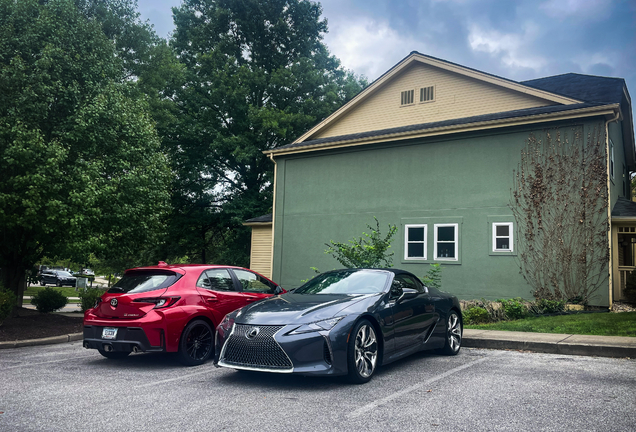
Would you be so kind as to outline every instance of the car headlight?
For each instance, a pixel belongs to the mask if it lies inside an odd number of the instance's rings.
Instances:
[[[303,325],[299,327],[288,333],[290,335],[301,334],[319,331],[323,330],[326,331],[330,331],[343,317],[342,315],[341,317],[337,317],[319,321]]]
[[[223,332],[228,332],[231,328],[233,326],[234,320],[234,315],[232,313],[225,315],[225,316],[219,325],[218,328],[219,328],[225,331]]]

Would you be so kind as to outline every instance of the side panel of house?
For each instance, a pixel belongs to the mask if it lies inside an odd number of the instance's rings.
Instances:
[[[608,129],[610,141],[610,187],[611,193],[610,195],[612,207],[616,202],[618,197],[622,197],[629,196],[629,180],[628,173],[626,168],[624,143],[623,140],[622,128],[621,123],[617,122],[608,124]]]
[[[455,119],[499,112],[550,105],[552,102],[538,98],[434,67],[416,63],[407,68],[396,77],[377,90],[373,96],[363,101],[340,119],[311,138],[320,138],[409,125]],[[412,103],[403,105],[402,94],[406,91],[412,91]],[[424,101],[420,102],[420,97],[424,95]],[[425,88],[426,93],[420,91]]]
[[[492,299],[517,297],[532,298],[532,289],[520,274],[516,243],[516,224],[510,206],[514,172],[518,167],[530,130],[525,129],[490,135],[464,135],[460,138],[419,141],[401,145],[361,148],[279,159],[276,208],[275,247],[273,277],[286,288],[294,288],[314,274],[310,266],[325,271],[341,267],[337,261],[325,253],[325,243],[333,240],[345,242],[370,230],[366,226],[374,224],[374,215],[380,221],[382,233],[386,233],[390,223],[399,228],[392,244],[394,267],[406,269],[422,277],[433,263],[442,263],[443,288],[465,299],[480,298]],[[604,289],[599,303],[607,302],[607,289]]]
[[[272,274],[271,267],[272,228],[270,224],[265,226],[252,226],[251,256],[250,257],[250,268],[263,275],[271,278]]]

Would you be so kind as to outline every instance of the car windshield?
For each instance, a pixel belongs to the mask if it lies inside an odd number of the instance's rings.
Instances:
[[[107,291],[110,293],[120,293],[122,292],[131,294],[167,288],[176,282],[181,276],[173,272],[161,271],[132,271],[130,272],[126,272],[120,280]]]
[[[72,277],[72,274],[68,273],[70,272],[64,271],[58,271],[58,276],[68,277]]]
[[[383,292],[385,286],[388,278],[388,273],[377,271],[353,270],[341,270],[343,271],[330,272],[319,275],[294,291],[295,294],[371,294]]]

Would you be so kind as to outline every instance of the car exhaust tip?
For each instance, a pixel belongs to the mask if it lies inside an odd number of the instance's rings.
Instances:
[[[140,352],[139,348],[136,346],[135,345],[132,349],[133,353],[137,353]]]
[[[85,341],[83,344],[83,347],[88,349],[89,347],[89,343]]]
[[[112,352],[114,350],[112,346],[113,345],[105,344],[104,347],[104,351],[108,352]]]

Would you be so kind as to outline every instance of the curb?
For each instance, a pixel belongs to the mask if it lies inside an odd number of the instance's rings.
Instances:
[[[12,341],[0,342],[0,349],[19,348],[19,347],[34,346],[54,344],[64,343],[81,340],[83,339],[83,333],[75,333],[71,334],[37,339],[33,339],[17,341]]]
[[[530,351],[540,353],[618,358],[636,358],[636,338],[622,337],[584,337],[580,335],[542,335],[544,340],[531,340],[538,339],[535,334],[530,334],[526,339],[512,336],[506,337],[501,335],[477,334],[463,335],[462,346],[470,348],[479,348],[503,350],[513,350]]]

